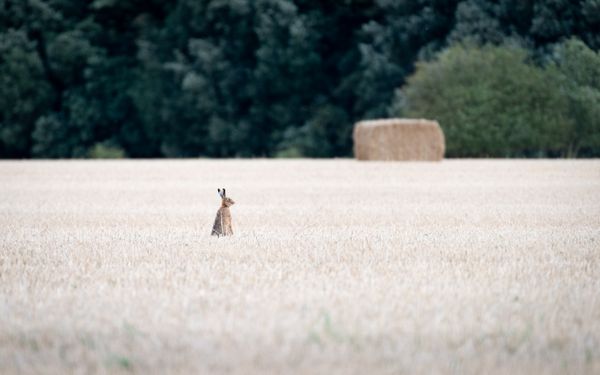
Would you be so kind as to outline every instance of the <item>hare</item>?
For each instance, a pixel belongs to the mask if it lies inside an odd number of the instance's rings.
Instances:
[[[226,197],[226,192],[224,188],[222,189],[218,189],[218,193],[222,199],[221,206],[217,212],[211,235],[224,236],[233,235],[231,214],[229,208],[231,206],[236,203],[230,198]]]

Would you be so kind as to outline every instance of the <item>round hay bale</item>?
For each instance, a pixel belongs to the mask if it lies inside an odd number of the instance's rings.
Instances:
[[[405,161],[409,160],[438,161],[442,159],[445,151],[445,139],[439,124],[435,121],[420,119],[382,119],[378,120],[361,121],[355,124],[353,135],[354,141],[354,155],[359,160],[376,160]]]

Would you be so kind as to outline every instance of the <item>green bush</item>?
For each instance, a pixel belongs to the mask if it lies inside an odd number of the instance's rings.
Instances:
[[[119,159],[127,157],[124,151],[121,147],[119,147],[106,142],[98,143],[91,147],[88,153],[88,158],[99,159]]]
[[[572,39],[557,47],[555,53],[555,67],[561,77],[562,90],[567,98],[568,106],[568,115],[573,121],[574,125],[568,139],[568,146],[567,155],[573,157],[579,156],[594,157],[600,156],[600,53],[595,52],[589,48],[582,42],[576,39]]]
[[[438,119],[446,134],[448,156],[484,156],[499,157],[540,156],[595,157],[600,156],[600,54],[594,51],[577,39],[570,39],[556,47],[549,63],[542,67],[530,61],[528,52],[521,48],[506,46],[494,46],[456,45],[444,51],[433,61],[418,63],[416,71],[401,90],[397,91],[391,110],[393,115]]]
[[[568,115],[568,100],[561,91],[560,76],[555,74],[555,69],[537,67],[528,61],[528,52],[518,47],[456,45],[444,51],[433,61],[417,63],[416,71],[401,90],[397,91],[391,110],[393,115],[434,119],[438,120],[444,131],[447,144],[447,157],[511,157],[534,156],[559,156],[566,153],[569,144],[568,137],[572,132],[574,122]]]

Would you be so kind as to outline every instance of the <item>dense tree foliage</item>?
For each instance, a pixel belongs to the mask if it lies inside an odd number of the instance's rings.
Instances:
[[[420,70],[427,71],[428,61],[446,62],[448,66],[431,69],[457,71],[456,78],[478,80],[473,92],[466,86],[441,90],[456,106],[441,114],[451,154],[475,156],[552,155],[598,155],[599,83],[597,63],[600,44],[600,1],[596,0],[444,0],[346,0],[342,1],[288,0],[0,0],[0,157],[94,157],[127,155],[131,157],[242,156],[351,156],[351,127],[356,120],[386,116],[391,105],[398,111],[435,116],[438,112],[424,112],[428,107],[404,107],[402,94],[396,101],[393,94],[414,71],[416,61],[423,61]],[[487,137],[468,140],[457,138],[463,125]],[[482,77],[462,71],[462,60],[481,68]],[[466,123],[444,122],[446,118],[470,119],[469,114],[478,120]],[[413,85],[420,80],[414,77],[405,92],[424,92]],[[500,101],[488,107],[478,93]],[[486,68],[474,61],[480,58],[492,64]],[[484,122],[477,114],[495,118]],[[455,88],[463,97],[451,97]],[[511,47],[496,49],[487,44]],[[494,55],[508,65],[496,62]],[[516,90],[513,98],[506,92]]]

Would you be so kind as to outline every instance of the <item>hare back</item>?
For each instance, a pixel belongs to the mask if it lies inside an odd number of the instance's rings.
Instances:
[[[232,227],[230,210],[226,207],[221,207],[217,212],[211,235],[224,236],[233,234]]]

